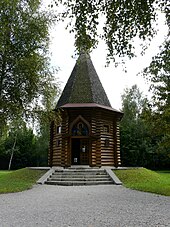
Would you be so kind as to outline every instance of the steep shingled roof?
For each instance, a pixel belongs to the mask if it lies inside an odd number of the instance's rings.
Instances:
[[[71,103],[94,103],[105,106],[111,107],[110,103],[98,76],[92,62],[89,54],[83,53],[79,55],[79,57],[69,78],[60,98],[58,102],[56,107],[60,107],[66,104]]]

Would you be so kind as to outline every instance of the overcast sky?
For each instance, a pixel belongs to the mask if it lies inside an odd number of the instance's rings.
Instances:
[[[125,88],[131,88],[132,85],[137,84],[140,89],[144,94],[148,95],[148,88],[149,86],[143,78],[137,75],[144,67],[148,65],[152,58],[159,50],[158,46],[162,43],[167,32],[167,28],[164,24],[164,16],[162,15],[159,19],[159,30],[158,34],[154,39],[151,44],[151,45],[144,56],[139,56],[133,59],[126,62],[127,70],[127,74],[123,71],[121,65],[116,69],[112,63],[109,67],[105,67],[106,61],[106,47],[103,42],[100,42],[97,48],[91,54],[91,58],[100,79],[113,108],[121,109],[121,96]],[[74,53],[75,49],[74,44],[74,35],[69,33],[69,31],[65,30],[65,25],[61,22],[54,27],[51,32],[51,43],[50,50],[52,54],[52,65],[61,68],[56,76],[61,83],[61,89],[63,89],[69,77],[76,62],[76,58],[73,58]],[[136,42],[136,47],[138,51],[139,45],[138,40]]]

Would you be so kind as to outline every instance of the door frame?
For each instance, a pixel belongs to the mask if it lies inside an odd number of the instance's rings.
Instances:
[[[89,138],[90,137],[85,136],[87,137],[71,137],[70,148],[70,157],[71,165],[87,165],[91,166],[91,144]],[[88,142],[88,155],[87,153],[88,159],[88,163],[84,164],[81,163],[81,151],[79,151],[80,153],[80,164],[74,164],[73,159],[73,146],[72,148],[73,141],[74,139],[78,139],[80,143],[79,147],[80,146],[81,149],[81,143],[84,139],[85,140]]]
[[[87,165],[91,166],[91,142],[90,137],[91,131],[91,127],[88,121],[87,121],[80,115],[76,117],[70,124],[69,130],[70,138],[70,164],[73,165],[72,158],[73,153],[72,148],[73,139],[81,139],[79,140],[87,139],[88,141],[89,150],[88,151],[89,155],[88,153],[88,163]],[[81,122],[83,123],[87,126],[88,130],[88,135],[72,135],[72,130],[75,124],[79,123],[77,122]]]

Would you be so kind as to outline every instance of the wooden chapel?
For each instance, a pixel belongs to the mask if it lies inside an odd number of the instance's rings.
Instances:
[[[112,108],[102,85],[94,67],[89,54],[81,53],[70,76],[54,111],[59,111],[61,116],[60,120],[51,122],[50,135],[50,145],[48,158],[49,166],[54,166],[69,167],[73,165],[87,165],[91,167],[112,166],[118,167],[121,163],[120,154],[119,123],[123,115],[123,113]]]

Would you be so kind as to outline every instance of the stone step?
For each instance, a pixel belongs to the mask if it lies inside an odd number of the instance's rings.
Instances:
[[[80,173],[74,173],[64,172],[62,173],[54,173],[53,172],[52,177],[73,177],[84,178],[88,178],[86,177],[92,178],[94,177],[99,178],[107,176],[109,176],[105,173],[100,173],[102,174],[96,173],[82,173],[84,172]]]
[[[101,171],[97,170],[98,171],[94,170],[93,171],[91,170],[84,170],[86,171],[80,170],[64,170],[66,171],[63,170],[59,171],[57,170],[53,173],[56,174],[61,173],[74,174],[74,173],[79,174],[98,174],[96,175],[105,174],[107,173],[103,170],[99,170]]]
[[[48,180],[49,181],[105,181],[110,180],[110,178],[106,176],[105,178],[53,178],[53,177]]]
[[[45,183],[47,184],[56,185],[65,185],[69,186],[74,185],[92,185],[109,184],[113,184],[113,180],[110,177],[105,170],[99,169],[64,169],[62,170],[55,170],[55,172],[49,177]]]
[[[83,185],[81,186],[86,185],[100,185],[113,184],[113,182],[111,181],[73,181],[75,182],[71,181],[46,181],[45,184],[55,185],[70,186],[79,186]]]
[[[78,173],[80,174],[72,173],[73,174],[67,173],[55,173],[51,175],[54,176],[58,176],[56,177],[63,176],[73,176],[84,177],[88,176],[89,177],[95,177],[93,176],[98,177],[102,177],[107,175],[105,174],[93,174],[92,173],[90,174],[91,173],[87,174],[83,173],[83,174]]]
[[[37,182],[38,184],[42,184],[47,183],[45,184],[64,185],[89,185],[108,184],[112,184],[121,185],[122,183],[116,176],[110,168],[100,169],[87,168],[83,167],[83,168],[78,167],[80,168],[69,169],[65,169],[56,167],[57,168],[52,168],[40,178]]]
[[[93,177],[97,178],[101,178],[109,176],[107,175],[79,175],[73,174],[74,175],[69,174],[71,175],[65,174],[61,175],[63,174],[57,174],[59,175],[55,174],[57,175],[52,175],[51,178],[95,178]]]

